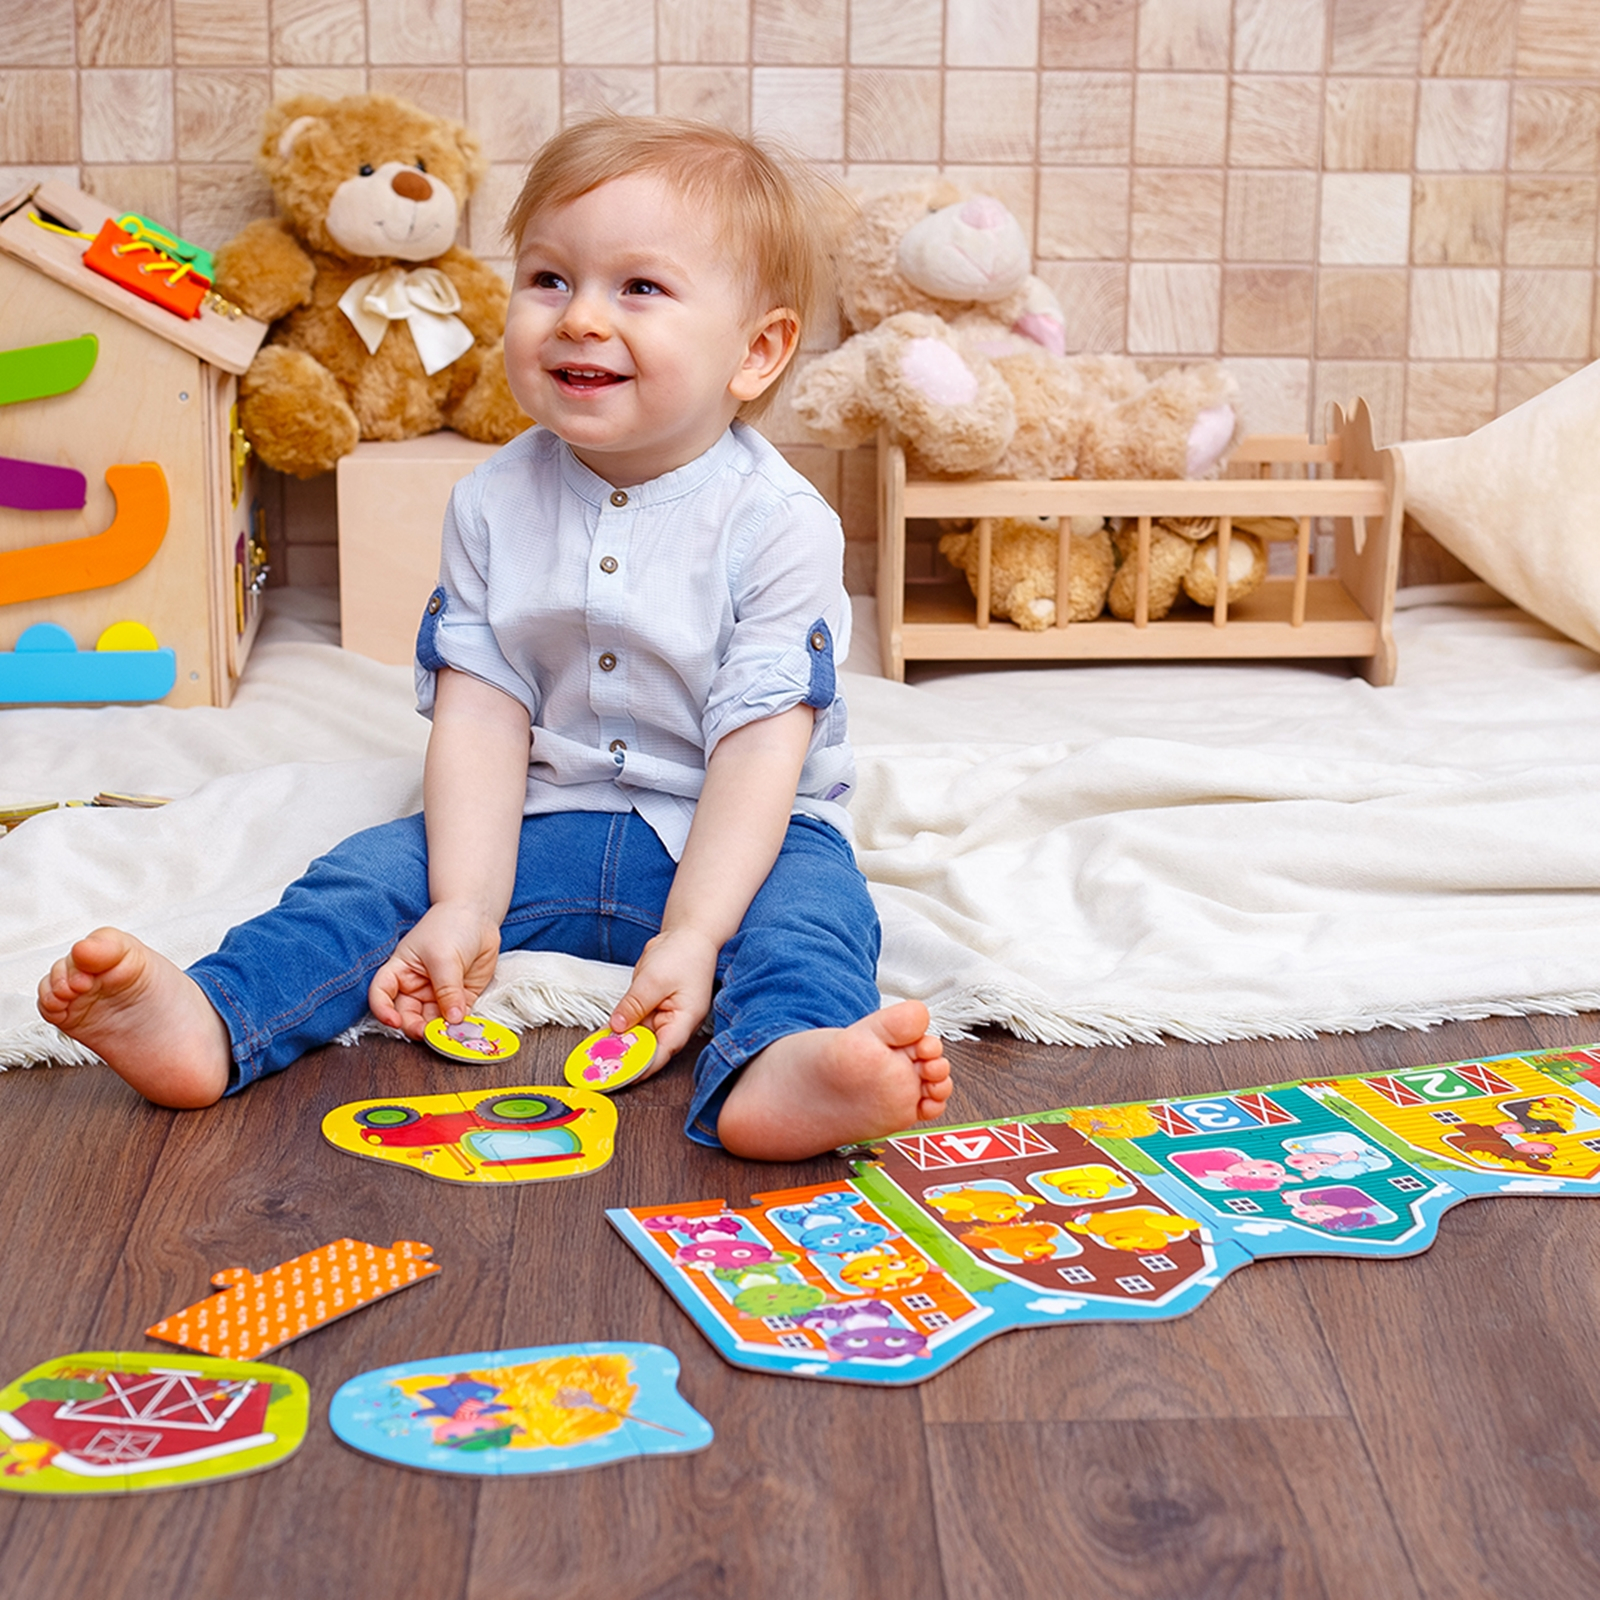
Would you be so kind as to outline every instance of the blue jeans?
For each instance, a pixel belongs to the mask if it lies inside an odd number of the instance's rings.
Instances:
[[[424,819],[417,814],[358,833],[313,863],[273,909],[229,931],[220,949],[188,969],[229,1029],[234,1063],[229,1094],[291,1064],[303,1053],[332,1040],[366,1014],[369,979],[429,907]],[[880,938],[877,916],[848,842],[831,826],[809,817],[792,816],[779,857],[718,960],[713,1039],[700,1053],[685,1133],[696,1142],[717,1147],[716,1122],[738,1069],[776,1039],[807,1029],[848,1025],[879,1007],[875,976]],[[635,814],[572,812],[525,817],[511,905],[502,927],[502,949],[554,950],[589,959],[633,965],[659,927],[676,865],[648,824]]]

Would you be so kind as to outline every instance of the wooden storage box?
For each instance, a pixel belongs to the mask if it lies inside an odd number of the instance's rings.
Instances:
[[[337,498],[341,633],[343,646],[381,662],[403,666],[412,662],[424,607],[438,580],[442,522],[454,483],[496,452],[497,446],[470,441],[448,429],[405,441],[363,441],[337,464]]]
[[[1296,435],[1247,438],[1231,457],[1229,478],[1204,481],[907,480],[903,450],[880,438],[877,599],[883,672],[902,681],[907,660],[998,661],[1285,658],[1350,658],[1374,685],[1393,682],[1396,656],[1391,627],[1403,511],[1403,465],[1397,451],[1373,447],[1369,409],[1359,400],[1348,418],[1335,406],[1328,442],[1316,445]],[[1119,517],[1140,528],[1141,598],[1147,583],[1149,530],[1154,517],[1218,517],[1220,543],[1227,539],[1233,517],[1289,517],[1297,522],[1295,574],[1272,578],[1246,599],[1230,606],[1224,584],[1211,614],[1176,613],[1158,621],[1099,619],[1030,632],[989,616],[987,562],[980,559],[977,599],[964,577],[932,582],[907,582],[906,529],[907,518],[976,518],[981,542],[990,517],[1054,515]],[[1335,558],[1332,574],[1312,575],[1312,530],[1317,518],[1333,521]],[[1219,570],[1226,572],[1226,551],[1219,553]],[[1071,544],[1063,533],[1063,561]],[[1062,570],[1056,592],[1066,592]]]
[[[79,340],[93,363],[79,384],[62,392],[0,404],[0,451],[14,473],[18,464],[74,469],[88,480],[82,510],[0,506],[0,653],[0,702],[161,698],[168,706],[227,705],[255,634],[265,562],[264,525],[257,507],[256,474],[235,418],[236,384],[268,330],[262,322],[207,307],[189,321],[148,302],[83,265],[84,240],[47,230],[31,220],[35,212],[92,235],[117,213],[105,204],[60,182],[46,182],[0,203],[0,353]],[[117,676],[117,662],[92,655],[107,627],[120,623],[142,624],[176,659],[163,658],[172,686],[166,694],[81,692],[84,685],[130,686],[148,675]],[[102,535],[127,522],[140,494],[149,519],[140,565],[130,572],[127,552],[112,560]],[[30,676],[15,646],[25,632],[44,622],[67,654]],[[80,692],[52,694],[58,664],[60,685]],[[165,526],[154,520],[164,498]],[[114,496],[107,472],[122,485]]]

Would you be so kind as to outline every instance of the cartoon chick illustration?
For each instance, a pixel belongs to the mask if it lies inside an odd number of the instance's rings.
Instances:
[[[1072,1232],[1093,1238],[1104,1247],[1129,1252],[1156,1250],[1184,1237],[1199,1227],[1199,1221],[1145,1207],[1133,1207],[1102,1212],[1081,1212],[1064,1224]]]
[[[1001,1223],[1017,1220],[1041,1201],[1001,1191],[964,1186],[940,1192],[926,1191],[925,1198],[927,1205],[938,1212],[950,1223],[966,1222]]]

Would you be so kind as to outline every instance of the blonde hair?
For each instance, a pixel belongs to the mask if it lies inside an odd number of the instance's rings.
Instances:
[[[794,311],[802,331],[817,318],[833,289],[833,260],[837,243],[849,215],[850,203],[828,179],[783,151],[709,123],[682,118],[629,116],[606,112],[561,131],[540,148],[505,225],[505,234],[515,252],[528,225],[541,211],[566,205],[608,182],[628,175],[653,174],[668,182],[684,199],[703,205],[719,224],[720,242],[736,257],[750,264],[762,311],[782,307]],[[748,421],[766,409],[778,392],[786,374],[738,411]]]

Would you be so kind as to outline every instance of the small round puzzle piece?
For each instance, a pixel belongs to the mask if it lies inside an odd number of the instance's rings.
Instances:
[[[640,1023],[621,1033],[615,1033],[608,1027],[601,1028],[580,1043],[569,1055],[565,1064],[565,1080],[573,1087],[608,1093],[632,1082],[647,1070],[655,1058],[657,1041],[652,1031]]]
[[[463,1062],[500,1061],[515,1055],[520,1048],[520,1039],[515,1033],[502,1025],[482,1017],[467,1015],[454,1024],[447,1023],[443,1017],[434,1018],[425,1025],[424,1042],[437,1053],[450,1059]]]

